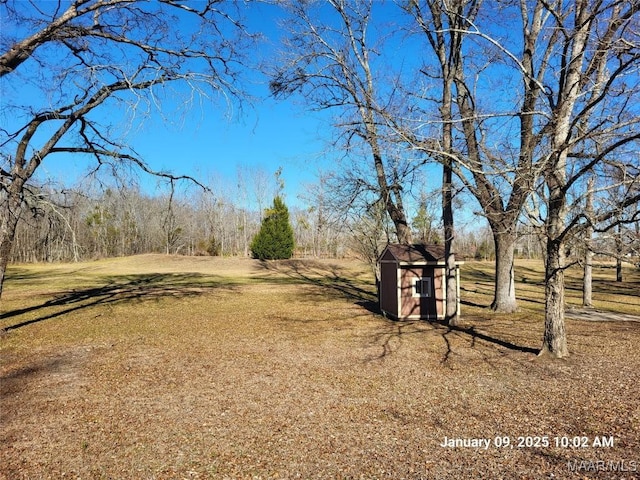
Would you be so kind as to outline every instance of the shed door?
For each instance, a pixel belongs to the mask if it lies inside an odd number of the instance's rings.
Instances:
[[[437,281],[433,267],[421,266],[404,267],[401,272],[401,300],[402,298],[401,316],[405,318],[425,318],[436,319],[438,314],[437,302],[439,295],[437,293]]]

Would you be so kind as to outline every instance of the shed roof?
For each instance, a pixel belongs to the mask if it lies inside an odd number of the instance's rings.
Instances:
[[[401,262],[413,263],[428,262],[443,262],[445,259],[445,251],[444,246],[429,244],[430,245],[416,244],[407,245],[401,244],[389,244],[382,253],[381,258],[387,253],[390,253],[396,261]]]

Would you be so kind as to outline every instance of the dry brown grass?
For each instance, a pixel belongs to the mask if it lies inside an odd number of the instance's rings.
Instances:
[[[66,478],[161,479],[204,478],[391,478],[395,479],[526,478],[637,478],[640,474],[640,322],[596,322],[567,320],[572,356],[559,362],[536,357],[542,334],[541,267],[533,262],[517,265],[521,311],[513,315],[495,315],[483,307],[491,301],[490,264],[470,263],[463,268],[463,325],[456,329],[425,322],[391,322],[374,313],[372,280],[365,267],[353,262],[285,262],[265,264],[248,260],[143,256],[74,265],[18,266],[11,269],[0,311],[2,356],[0,366],[1,436],[0,478],[12,479]],[[632,313],[640,311],[638,272],[628,270],[629,281],[621,286],[607,280],[612,270],[601,268],[595,288],[598,309]],[[443,437],[490,438],[509,436],[514,448],[441,448]],[[555,437],[614,437],[614,447],[555,447]],[[518,447],[518,437],[549,437],[550,447]],[[569,471],[567,461],[596,461],[579,472]],[[579,297],[570,289],[570,304]],[[617,465],[627,472],[611,472]]]

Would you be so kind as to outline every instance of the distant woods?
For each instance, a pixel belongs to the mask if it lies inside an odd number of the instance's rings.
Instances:
[[[273,208],[268,202],[269,176],[265,174],[246,183],[241,178],[235,187],[223,188],[211,187],[209,191],[198,188],[171,194],[168,187],[151,195],[133,187],[116,187],[100,189],[85,186],[62,191],[42,187],[34,190],[17,231],[11,257],[11,262],[42,262],[75,261],[150,253],[210,256],[251,256],[253,241]],[[348,219],[327,202],[327,195],[312,187],[303,205],[298,202],[288,202],[288,220],[293,230],[296,257],[333,258],[352,256],[375,261],[380,246],[390,239],[389,226],[384,218],[376,219],[371,215]],[[413,221],[417,238],[437,242],[441,239],[434,213],[428,213],[424,204]],[[480,233],[469,235],[469,252],[490,259],[490,239]]]
[[[235,187],[223,195],[218,188],[216,194],[197,189],[172,196],[168,192],[149,195],[136,188],[115,187],[97,191],[66,190],[62,192],[41,188],[30,202],[30,208],[18,228],[11,260],[15,262],[43,262],[76,261],[150,253],[210,256],[251,256],[250,245],[259,230],[268,205],[268,199],[257,199],[243,186],[244,195]],[[306,198],[303,206],[298,202],[290,202],[289,213],[295,244],[294,257],[332,258],[355,257],[373,262],[393,227],[383,216],[365,215],[359,218],[345,219],[325,203],[325,195],[318,194],[313,198]],[[490,228],[475,225],[459,229],[457,240],[457,254],[459,258],[486,261],[495,261],[494,245]],[[592,241],[591,250],[598,259],[627,258],[637,233],[634,227],[617,229],[607,236],[600,236]],[[428,243],[442,243],[442,227],[436,207],[425,200],[411,220],[414,239]],[[540,233],[534,226],[520,226],[516,250],[516,258],[543,259],[544,248]],[[573,249],[572,255],[577,262],[584,253],[582,247]],[[623,237],[618,240],[618,229]]]
[[[24,216],[24,221],[19,225],[12,254],[12,262],[75,261],[150,253],[225,256],[249,256],[252,241],[258,232],[265,212],[261,212],[254,198],[251,206],[243,203],[239,196],[231,192],[228,197],[199,190],[183,194],[160,193],[152,196],[135,189],[120,187],[106,190],[89,195],[79,191],[53,192],[41,191],[37,200]],[[296,254],[300,256],[333,257],[344,255],[343,235],[322,217],[317,206],[304,209],[293,209],[290,215],[297,246]]]

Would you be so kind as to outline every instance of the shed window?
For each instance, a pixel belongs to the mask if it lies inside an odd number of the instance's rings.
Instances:
[[[432,297],[432,278],[428,277],[422,278],[416,278],[414,286],[414,292],[413,297]]]

